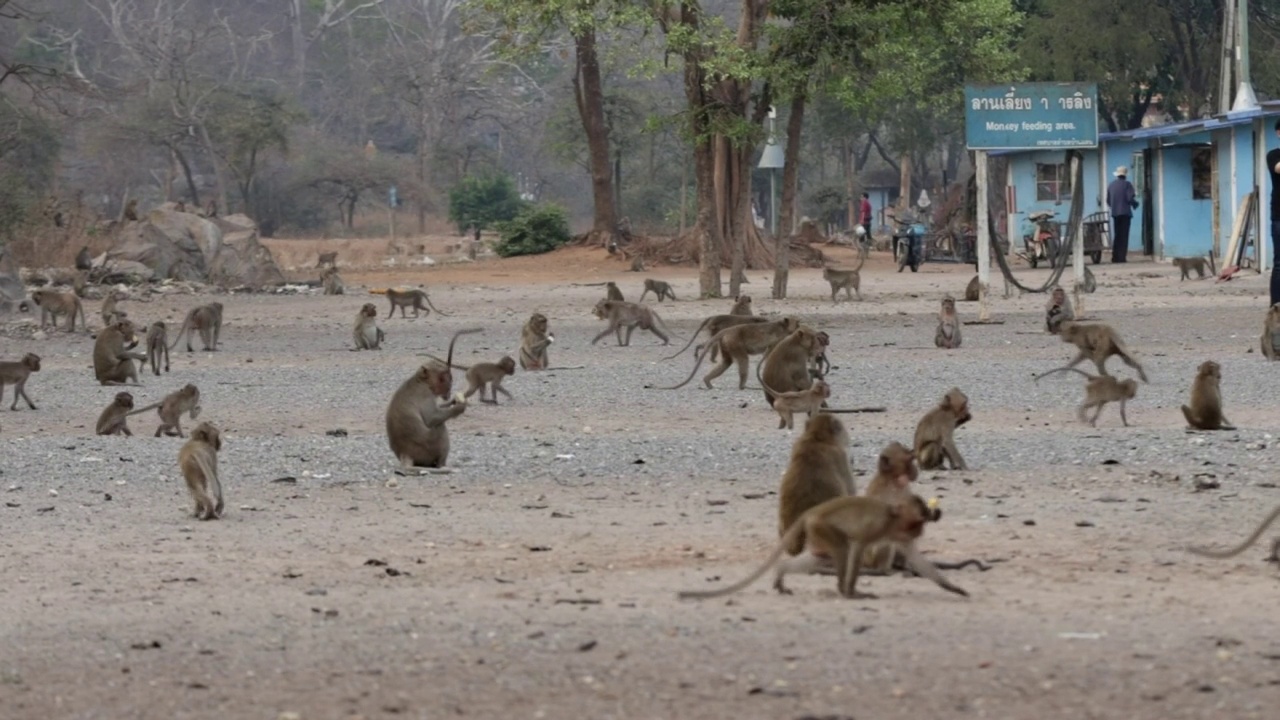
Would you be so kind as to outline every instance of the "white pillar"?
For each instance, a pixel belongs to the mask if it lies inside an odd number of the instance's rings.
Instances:
[[[1082,210],[1081,221],[1074,229],[1072,262],[1073,262],[1075,312],[1077,317],[1085,316],[1084,303],[1084,288],[1083,218],[1084,188],[1081,158],[1078,154],[1073,154],[1070,171],[1072,179],[1073,191],[1081,194],[1080,198]],[[1075,205],[1075,197],[1071,202]]]
[[[976,190],[977,194],[976,209],[977,254],[979,285],[979,321],[986,322],[990,320],[988,301],[989,295],[990,253],[990,225],[988,197],[988,158],[986,150],[977,150],[975,154]]]

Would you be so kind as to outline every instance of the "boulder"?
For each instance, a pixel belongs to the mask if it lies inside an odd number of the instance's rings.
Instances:
[[[144,220],[125,224],[118,229],[116,246],[95,261],[95,267],[131,275],[142,275],[145,268],[153,279],[206,282],[226,287],[242,286],[259,287],[284,283],[284,277],[267,248],[259,242],[256,225],[248,216],[240,215],[209,219],[163,207],[152,210]]]
[[[5,314],[18,310],[25,310],[29,307],[25,287],[20,278],[19,271],[9,255],[0,249],[0,314]]]
[[[225,287],[244,286],[257,288],[282,285],[285,279],[269,250],[259,242],[258,231],[253,220],[242,214],[237,214],[215,219],[216,223],[223,234],[220,248],[210,265],[208,281]]]

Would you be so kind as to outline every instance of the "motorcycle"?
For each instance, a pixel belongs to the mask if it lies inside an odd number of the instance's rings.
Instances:
[[[924,261],[924,242],[928,232],[928,227],[923,223],[917,221],[915,217],[907,213],[907,217],[891,217],[897,228],[893,235],[894,254],[898,264],[898,273],[902,271],[908,264],[913,272],[917,272],[920,264]]]
[[[1030,232],[1024,234],[1023,238],[1026,250],[1023,255],[1032,268],[1036,268],[1040,260],[1048,260],[1051,268],[1059,255],[1059,232],[1058,225],[1054,220],[1057,214],[1052,211],[1039,211],[1028,214],[1028,220],[1033,224]]]

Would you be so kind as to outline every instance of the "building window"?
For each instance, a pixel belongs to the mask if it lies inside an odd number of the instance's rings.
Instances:
[[[1061,202],[1070,199],[1070,180],[1068,166],[1064,164],[1042,164],[1036,163],[1036,201]]]
[[[1212,164],[1212,148],[1196,148],[1192,150],[1191,163],[1192,196],[1194,200],[1212,199],[1212,183],[1213,179]]]

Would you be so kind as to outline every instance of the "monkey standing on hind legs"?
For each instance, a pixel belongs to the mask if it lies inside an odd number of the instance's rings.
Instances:
[[[1238,555],[1253,545],[1266,530],[1280,515],[1280,507],[1276,507],[1262,522],[1241,544],[1234,548],[1227,550],[1217,551],[1202,547],[1191,546],[1186,549],[1196,555],[1218,559],[1227,559]],[[1270,555],[1265,559],[1269,562],[1280,562],[1280,537],[1273,541]]]
[[[20,398],[25,400],[32,411],[38,409],[25,392],[25,385],[31,373],[40,371],[40,357],[33,353],[26,353],[20,361],[0,361],[0,398],[2,398],[5,384],[10,384],[14,385],[14,398],[10,408],[12,412],[17,410],[17,403]]]
[[[446,465],[449,451],[447,422],[465,412],[467,405],[465,398],[456,395],[442,405],[436,400],[450,397],[452,390],[452,378],[451,369],[454,346],[459,335],[481,332],[477,328],[458,331],[452,336],[446,361],[430,359],[399,387],[390,400],[385,414],[385,424],[389,446],[405,471],[414,468],[441,468]]]
[[[945,590],[967,597],[967,592],[945,579],[937,569],[914,549],[914,541],[920,537],[933,514],[921,498],[913,495],[910,500],[895,506],[868,497],[836,497],[808,510],[789,527],[771,554],[761,566],[745,579],[728,587],[711,591],[685,591],[678,594],[679,599],[708,599],[728,595],[743,589],[775,566],[774,588],[780,593],[791,594],[784,584],[786,574],[819,572],[830,565],[827,558],[833,559],[841,595],[850,599],[870,599],[876,596],[857,592],[856,583],[861,570],[863,553],[869,545],[883,541],[895,543],[910,568],[920,575],[929,578]],[[784,559],[783,555],[802,532],[805,538],[806,553]]]
[[[1087,422],[1095,428],[1099,415],[1107,402],[1119,402],[1122,423],[1128,428],[1127,418],[1125,412],[1126,402],[1136,397],[1137,382],[1131,379],[1120,380],[1110,375],[1095,376],[1073,367],[1064,367],[1055,369],[1036,377],[1035,381],[1051,373],[1068,371],[1077,373],[1087,378],[1085,399],[1077,410],[1077,416],[1080,422]],[[1086,411],[1090,408],[1096,408],[1092,419],[1086,419]]]
[[[941,300],[938,323],[935,334],[935,344],[938,348],[951,349],[959,348],[961,344],[961,325],[956,310],[954,298],[948,295]]]
[[[939,469],[946,462],[952,470],[965,470],[967,467],[955,444],[954,431],[970,419],[967,396],[958,388],[952,388],[942,398],[938,405],[925,414],[917,426],[914,438],[914,453],[921,469]]]
[[[218,476],[217,455],[222,446],[219,430],[209,422],[202,422],[192,430],[190,438],[179,451],[178,463],[195,504],[194,517],[201,520],[210,520],[218,518],[223,514],[224,504],[221,484]]]
[[[1190,405],[1181,405],[1182,413],[1191,427],[1203,430],[1233,430],[1237,428],[1224,416],[1220,388],[1221,372],[1220,365],[1212,360],[1201,363],[1191,388]]]
[[[134,408],[134,398],[129,392],[119,392],[108,406],[103,411],[96,422],[96,434],[102,436],[122,434],[126,436],[133,436],[127,425],[128,412]]]

